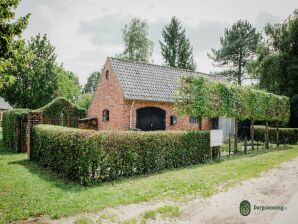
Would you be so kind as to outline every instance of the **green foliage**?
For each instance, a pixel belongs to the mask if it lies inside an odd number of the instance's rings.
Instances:
[[[26,108],[35,109],[43,106],[48,103],[54,98],[54,94],[58,87],[58,79],[56,71],[56,58],[55,49],[47,38],[46,35],[42,36],[39,33],[36,37],[32,38],[27,47],[26,51],[27,51],[33,54],[33,56],[28,62],[26,67],[18,67],[10,71],[16,78],[16,81],[11,85],[4,88],[1,93],[4,99],[12,105],[19,108]]]
[[[39,162],[41,165],[46,166],[60,175],[71,180],[78,181],[82,184],[112,180],[122,177],[155,172],[166,169],[180,167],[200,163],[206,160],[209,149],[209,132],[119,132],[115,133],[111,132],[104,132],[90,131],[46,125],[38,125],[34,127],[33,136],[33,148],[31,151],[31,158]]]
[[[260,87],[276,94],[285,95],[289,97],[294,97],[298,92],[297,84],[298,82],[298,10],[296,9],[290,17],[282,23],[273,25],[268,24],[265,28],[266,39],[267,41],[260,45],[257,51],[258,55],[257,59],[251,62],[249,66],[250,72],[260,79]],[[295,117],[298,118],[298,112],[292,110],[291,115],[291,127],[297,127],[297,123],[295,123]]]
[[[249,60],[250,60],[256,55],[256,51],[258,44],[261,40],[261,36],[251,24],[247,21],[238,20],[231,28],[226,28],[224,32],[224,36],[220,38],[221,48],[217,50],[212,48],[212,54],[208,54],[208,56],[221,66],[229,68],[227,73],[223,73],[233,78],[236,78],[239,85],[241,85],[242,77],[245,72],[245,67]]]
[[[7,147],[9,149],[13,151],[17,151],[17,145],[16,134],[17,136],[16,129],[18,120],[23,119],[25,119],[30,111],[29,109],[14,109],[10,110],[3,112],[3,118],[2,122],[3,134],[3,141]]]
[[[175,67],[183,69],[195,70],[196,65],[193,59],[193,48],[191,47],[189,39],[185,35],[185,31],[182,27],[181,23],[176,17],[172,17],[170,24],[165,26],[162,32],[163,42],[160,41],[162,55],[166,64],[171,67]]]
[[[78,106],[87,110],[88,110],[89,107],[92,101],[93,95],[94,94],[88,93],[84,93],[86,94],[82,94],[78,99],[76,102],[76,106],[77,104]]]
[[[236,117],[242,120],[248,119],[274,121],[288,121],[290,106],[288,97],[271,94],[264,91],[253,89],[249,87],[245,87],[241,88],[240,86],[227,84],[222,82],[213,81],[201,76],[193,77],[195,76],[183,76],[180,81],[180,85],[175,98],[175,108],[178,113],[185,115],[200,117],[208,117],[212,118],[217,117]]]
[[[279,138],[281,142],[285,142],[286,139],[288,144],[297,144],[298,142],[298,128],[279,128]],[[265,140],[265,126],[258,126],[258,124],[255,128],[254,137],[256,141],[260,141],[264,142]],[[268,127],[269,139],[270,142],[275,143],[276,141],[276,128],[270,127]]]
[[[20,1],[21,0],[1,0],[0,3],[0,89],[5,85],[11,84],[16,78],[10,74],[9,70],[13,68],[17,65],[21,66],[25,66],[26,59],[29,55],[23,54],[24,41],[20,38],[22,33],[27,26],[30,14],[24,16],[16,19],[15,16],[15,11]]]
[[[125,25],[124,29],[122,30],[123,34],[123,39],[125,47],[124,52],[118,56],[121,57],[119,58],[130,60],[144,62],[148,63],[153,51],[153,43],[152,41],[148,39],[148,24],[140,19],[136,18],[134,18],[130,21],[129,25]]]
[[[81,87],[79,83],[79,79],[78,78],[73,72],[67,71],[61,66],[57,66],[56,69],[57,75],[58,73],[58,88],[55,94],[55,95],[60,97],[64,97],[68,99],[73,101],[77,99],[79,96],[81,91]]]
[[[85,117],[86,115],[86,110],[83,108],[77,106],[65,98],[61,97],[58,97],[48,104],[43,107],[36,110],[33,112],[41,112],[42,114],[44,124],[45,123],[58,125],[62,126],[73,127],[77,127],[78,125],[78,120]]]
[[[83,93],[94,93],[95,91],[100,78],[100,72],[94,72],[92,73],[91,73],[87,80],[87,82],[84,86],[83,91]]]

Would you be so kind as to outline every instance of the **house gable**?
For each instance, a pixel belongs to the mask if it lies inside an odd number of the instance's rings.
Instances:
[[[99,82],[98,82],[96,90],[92,99],[92,101],[88,110],[87,117],[98,117],[98,123],[99,129],[108,130],[124,130],[123,111],[124,105],[125,105],[123,92],[120,85],[114,70],[109,60],[107,60],[103,69],[102,70]],[[103,114],[104,110],[107,110],[109,114],[109,118],[107,122],[103,120]]]

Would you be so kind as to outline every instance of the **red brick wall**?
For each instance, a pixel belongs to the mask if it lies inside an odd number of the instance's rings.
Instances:
[[[108,62],[105,65],[99,82],[95,93],[90,106],[88,110],[87,117],[98,117],[98,122],[99,130],[128,130],[124,128],[125,118],[123,111],[125,103],[123,94],[119,83],[115,75],[113,70]],[[109,110],[109,117],[110,117],[108,122],[103,122],[102,115],[104,109]],[[109,79],[106,79],[106,74],[105,76],[107,70],[109,70]]]
[[[133,102],[132,100],[125,100],[122,90],[113,70],[108,62],[107,62],[104,67],[99,83],[91,104],[88,110],[87,117],[98,117],[98,122],[99,130],[128,130],[130,126],[130,109]],[[135,128],[136,126],[136,110],[143,107],[158,107],[166,111],[166,130],[198,130],[198,124],[193,124],[189,123],[189,117],[187,116],[178,117],[177,115],[173,110],[173,103],[144,101],[135,101],[133,108],[132,119],[132,127]],[[109,110],[109,122],[103,122],[102,115],[104,109]],[[205,118],[202,123],[203,130],[210,129],[210,125],[209,119]],[[177,117],[177,123],[174,125],[170,125],[170,115],[176,115]],[[109,70],[109,79],[107,80],[105,76],[107,70]]]
[[[132,119],[132,124],[134,129],[136,126],[136,110],[137,110],[144,107],[157,107],[162,109],[165,110],[166,114],[166,130],[198,130],[198,124],[195,124],[189,123],[189,117],[187,116],[182,116],[178,117],[176,112],[174,112],[173,107],[173,103],[160,102],[142,101],[135,101],[133,108]],[[129,115],[129,111],[133,101],[129,100],[126,105],[125,113],[126,115],[127,113],[128,117],[124,119],[128,122],[125,124],[125,127],[129,128]],[[210,123],[208,118],[204,118],[202,122],[202,126],[203,130],[207,130],[210,129]],[[170,119],[171,115],[177,116],[177,123],[174,125],[170,125]]]

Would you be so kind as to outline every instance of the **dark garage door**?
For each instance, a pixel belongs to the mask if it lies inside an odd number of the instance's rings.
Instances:
[[[137,119],[136,128],[140,129],[143,131],[150,131],[161,130],[165,130],[165,111],[159,108],[153,107],[144,107],[146,108],[141,108],[137,110]]]

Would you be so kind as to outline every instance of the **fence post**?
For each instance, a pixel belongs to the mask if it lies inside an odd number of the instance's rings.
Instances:
[[[251,144],[251,149],[254,150],[254,121],[252,118],[250,121],[250,130]]]
[[[244,153],[247,154],[247,137],[245,137],[244,148]]]
[[[229,133],[229,137],[228,141],[229,147],[229,157],[231,153],[231,133]]]
[[[277,121],[276,126],[276,147],[279,147],[279,121]]]
[[[265,132],[265,149],[269,149],[269,140],[268,125],[268,121],[266,121]]]

